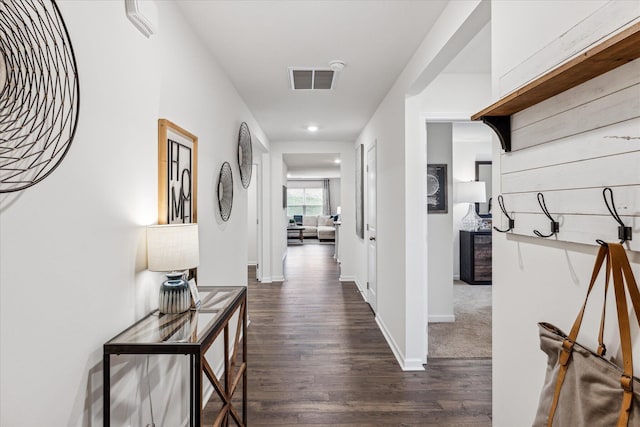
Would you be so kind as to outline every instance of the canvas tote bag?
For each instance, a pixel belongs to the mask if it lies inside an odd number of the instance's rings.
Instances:
[[[640,381],[633,376],[632,350],[629,315],[626,293],[628,292],[639,326],[640,320],[640,294],[623,245],[611,243],[600,247],[585,300],[568,336],[558,328],[548,323],[539,323],[541,349],[549,356],[545,379],[533,427],[573,427],[640,426]],[[605,311],[603,306],[597,352],[592,351],[576,342],[588,299],[606,259],[605,299],[612,275],[622,356],[622,368],[603,357],[606,351],[603,342],[604,319]]]

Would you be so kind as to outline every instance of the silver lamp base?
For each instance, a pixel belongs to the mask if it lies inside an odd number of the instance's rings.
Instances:
[[[475,203],[469,203],[469,209],[467,213],[461,221],[461,229],[467,231],[478,231],[479,227],[482,220],[477,214],[475,210]]]
[[[188,284],[188,282],[183,279],[183,273],[167,273],[167,280],[163,282],[160,288],[158,308],[160,312],[164,314],[171,314],[182,313],[189,310],[191,305],[191,296]]]

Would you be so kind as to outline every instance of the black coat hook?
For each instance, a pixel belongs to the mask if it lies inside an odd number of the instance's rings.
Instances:
[[[607,187],[603,189],[602,193],[607,208],[609,212],[619,225],[618,230],[618,238],[621,244],[625,243],[627,241],[632,240],[632,227],[626,226],[621,219],[618,213],[614,201],[612,188]],[[609,194],[610,202],[607,198],[607,194]],[[602,241],[596,241],[599,243]]]
[[[551,231],[549,235],[545,235],[536,230],[533,231],[536,236],[546,238],[553,236],[559,232],[559,222],[555,221],[548,211],[544,198],[544,195],[540,192],[538,192],[537,195],[538,202],[543,212],[551,222]]]
[[[502,233],[506,233],[512,230],[515,226],[515,220],[508,214],[506,209],[504,205],[504,200],[502,195],[498,195],[498,203],[503,214],[507,217],[508,221],[508,229],[503,230],[496,228],[498,227],[492,227],[497,231]]]

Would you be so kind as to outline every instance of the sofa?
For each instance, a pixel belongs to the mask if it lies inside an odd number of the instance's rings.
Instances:
[[[328,215],[312,215],[310,216],[303,216],[301,225],[304,227],[303,233],[303,237],[307,238],[308,237],[318,238],[320,240],[335,240],[335,229],[333,217]]]

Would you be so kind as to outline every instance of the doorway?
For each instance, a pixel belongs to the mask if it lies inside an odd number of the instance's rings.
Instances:
[[[491,163],[493,146],[491,130],[481,123],[463,121],[427,122],[427,155],[429,165],[433,162],[447,165],[448,175],[448,210],[443,213],[432,213],[428,214],[429,276],[429,293],[428,358],[472,357],[491,357],[491,284],[472,284],[460,280],[460,270],[468,271],[469,259],[460,255],[466,251],[469,233],[476,234],[484,233],[480,238],[488,241],[488,265],[490,270],[491,242],[489,202],[491,183],[484,182],[492,175],[483,169],[483,182],[476,176],[476,164],[482,164],[485,168]],[[489,222],[485,230],[461,231],[463,219],[471,207],[475,212],[475,202],[461,197],[463,186],[472,181],[481,181],[484,188],[489,188],[483,204],[477,204],[483,213],[483,221]],[[443,256],[450,256],[445,264]],[[442,253],[447,244],[449,249]]]
[[[286,175],[284,204],[287,220],[287,260],[289,253],[307,253],[298,249],[298,246],[308,247],[312,245],[331,246],[330,251],[335,260],[336,252],[335,248],[337,229],[336,223],[341,212],[341,175],[340,168],[342,160],[339,153],[283,153],[283,171]],[[304,256],[294,258],[304,261]],[[286,269],[283,275],[287,279]]]

